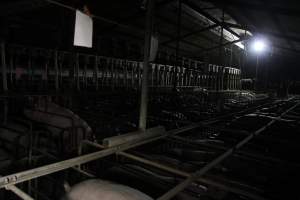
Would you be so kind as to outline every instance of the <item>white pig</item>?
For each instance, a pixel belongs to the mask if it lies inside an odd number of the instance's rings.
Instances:
[[[113,183],[97,179],[94,179],[90,180],[84,181],[70,188],[66,195],[65,194],[64,200],[153,200],[152,198],[137,190],[126,186]]]

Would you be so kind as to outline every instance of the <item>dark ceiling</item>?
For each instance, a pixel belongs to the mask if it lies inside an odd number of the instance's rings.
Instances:
[[[273,47],[273,52],[285,55],[297,55],[300,51],[300,27],[298,26],[300,17],[300,8],[297,1],[281,0],[254,0],[250,1],[238,0],[181,0],[182,4],[180,38],[180,53],[185,56],[200,58],[207,54],[216,54],[219,50],[220,36],[211,32],[205,27],[217,24],[214,28],[219,25],[223,24],[225,29],[229,31],[234,35],[241,38],[240,41],[244,39],[243,29],[250,31],[253,34],[262,34],[270,40]],[[0,12],[1,22],[6,29],[1,30],[3,36],[10,42],[37,45],[41,44],[57,48],[71,48],[74,14],[70,8],[82,9],[83,5],[87,5],[92,14],[96,16],[95,22],[95,38],[106,36],[122,36],[127,41],[143,44],[144,33],[145,11],[141,8],[142,0],[112,0],[108,1],[90,0],[58,0],[54,1],[50,0],[2,0],[0,4]],[[160,49],[164,49],[168,51],[174,51],[176,46],[178,30],[178,16],[179,4],[177,0],[157,0],[155,14],[155,30],[159,33]],[[222,40],[223,46],[228,49],[233,48],[237,53],[241,51],[230,41]],[[199,18],[198,14],[207,17],[208,22],[204,22]],[[224,23],[222,23],[222,7],[225,12],[224,19]],[[57,2],[64,5],[56,5]]]

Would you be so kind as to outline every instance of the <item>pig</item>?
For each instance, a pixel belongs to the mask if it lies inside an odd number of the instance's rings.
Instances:
[[[58,138],[56,139],[62,138],[64,148],[68,151],[72,151],[77,149],[79,145],[81,140],[87,139],[89,140],[93,140],[92,130],[90,126],[82,119],[70,110],[54,103],[48,101],[47,103],[43,102],[36,105],[34,109],[27,109],[29,108],[24,109],[24,115],[28,118],[34,121],[39,122],[46,127],[46,129],[52,133],[51,137]],[[75,128],[72,130],[72,121]]]
[[[65,196],[64,195],[63,200],[153,200],[152,198],[141,192],[135,189],[131,188],[127,186],[121,185],[98,179],[90,179],[77,184],[74,186],[70,188],[66,187],[67,192]]]

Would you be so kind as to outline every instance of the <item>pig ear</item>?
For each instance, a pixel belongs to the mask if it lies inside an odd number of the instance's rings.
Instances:
[[[66,181],[65,180],[63,185],[66,193],[69,192],[70,192],[71,188],[70,184]]]

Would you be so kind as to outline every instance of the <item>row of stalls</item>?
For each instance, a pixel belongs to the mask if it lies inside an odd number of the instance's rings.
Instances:
[[[3,87],[12,90],[30,90],[39,91],[48,89],[57,90],[67,90],[71,89],[80,90],[97,90],[103,88],[133,88],[135,89],[140,88],[143,71],[143,62],[137,61],[78,53],[14,46],[7,46],[2,53],[2,61],[3,69],[1,78]],[[184,62],[179,66],[165,64],[153,63],[150,66],[149,79],[150,87],[159,87],[163,88],[174,87],[199,87],[211,90],[237,90],[241,88],[240,81],[240,70],[235,68],[207,64],[197,61],[191,62]]]

